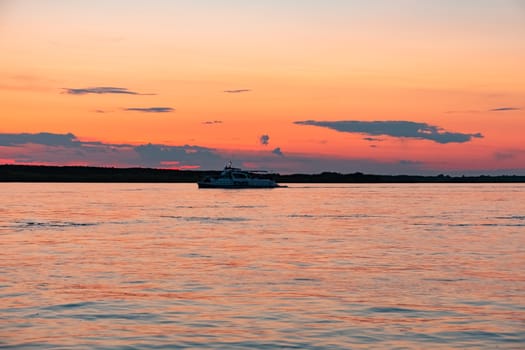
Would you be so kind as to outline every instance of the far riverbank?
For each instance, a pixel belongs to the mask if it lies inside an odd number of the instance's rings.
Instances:
[[[43,166],[21,165],[0,165],[0,182],[111,182],[160,183],[191,183],[196,182],[204,176],[217,175],[221,171],[191,170],[178,170],[143,168],[120,168],[76,166]],[[317,174],[264,174],[280,183],[525,183],[525,176],[511,175],[490,176],[486,175],[476,176],[452,176],[441,174],[436,176],[404,175],[384,175],[356,173],[346,174],[331,172],[325,172]]]

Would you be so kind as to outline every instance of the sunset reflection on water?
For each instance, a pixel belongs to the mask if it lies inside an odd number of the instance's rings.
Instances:
[[[171,347],[226,348],[296,347],[301,348],[444,348],[451,347],[518,348],[525,340],[524,265],[525,185],[293,185],[287,189],[259,190],[198,190],[194,184],[0,184],[6,201],[0,211],[0,234],[3,252],[0,256],[0,346],[48,348],[167,348]]]

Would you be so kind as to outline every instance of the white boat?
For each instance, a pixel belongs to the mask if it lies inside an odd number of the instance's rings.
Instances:
[[[273,179],[262,177],[261,172],[249,171],[245,171],[238,168],[232,167],[230,162],[218,176],[208,176],[199,181],[198,182],[198,188],[225,188],[229,189],[250,188],[265,188],[286,187],[278,185]]]

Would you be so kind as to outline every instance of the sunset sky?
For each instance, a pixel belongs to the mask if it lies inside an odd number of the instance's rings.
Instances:
[[[525,174],[525,0],[90,0],[0,0],[0,164],[93,165],[97,166],[218,169],[231,159],[236,166],[272,170],[283,173],[335,171],[393,174]]]

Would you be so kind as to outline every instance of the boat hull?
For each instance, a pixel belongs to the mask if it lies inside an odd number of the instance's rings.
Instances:
[[[281,187],[285,187],[275,184],[262,185],[244,184],[221,184],[207,183],[199,182],[198,184],[198,188],[205,189],[266,189]]]

